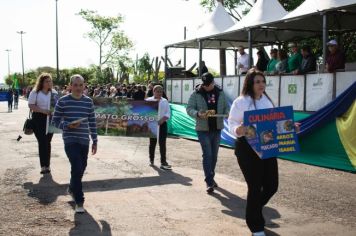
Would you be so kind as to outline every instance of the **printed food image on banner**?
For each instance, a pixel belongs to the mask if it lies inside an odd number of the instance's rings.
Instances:
[[[294,126],[293,110],[293,106],[288,106],[284,107],[247,111],[244,114],[244,123],[247,128],[245,136],[250,145],[261,159],[264,159],[293,153],[299,151],[299,146]]]
[[[95,109],[95,114],[97,125],[97,129],[98,135],[118,136],[151,137],[156,137],[158,126],[158,102],[152,101],[136,101],[124,99],[110,98],[97,97],[93,99]]]

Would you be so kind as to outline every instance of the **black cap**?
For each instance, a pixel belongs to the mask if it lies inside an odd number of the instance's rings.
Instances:
[[[206,73],[204,73],[201,77],[202,81],[204,86],[209,86],[213,81],[214,83],[214,78],[212,74],[208,72]]]

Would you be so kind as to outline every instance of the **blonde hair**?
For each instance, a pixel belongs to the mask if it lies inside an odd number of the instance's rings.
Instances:
[[[38,92],[42,90],[43,89],[43,85],[45,80],[48,79],[52,80],[52,78],[51,74],[47,73],[41,73],[38,77],[36,81],[35,87],[34,88],[36,92]],[[52,88],[49,88],[49,92],[51,89]]]

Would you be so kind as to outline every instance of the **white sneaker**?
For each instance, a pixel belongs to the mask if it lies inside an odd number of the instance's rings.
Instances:
[[[259,231],[261,232],[256,232],[251,235],[255,236],[266,236],[265,232],[263,231]]]
[[[84,210],[83,204],[76,204],[75,207],[75,212],[78,213],[85,213],[85,208]]]

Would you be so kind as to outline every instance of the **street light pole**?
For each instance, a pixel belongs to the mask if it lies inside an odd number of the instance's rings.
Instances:
[[[9,55],[11,50],[9,49],[4,50],[7,51],[8,57],[8,78],[10,78],[10,59]]]
[[[56,68],[57,80],[58,82],[60,78],[59,67],[59,58],[58,41],[58,8],[57,6],[58,0],[55,0],[56,4]]]
[[[16,32],[19,33],[21,37],[21,46],[22,62],[22,80],[24,84],[25,82],[24,67],[24,63],[23,48],[23,39],[22,35],[26,33],[27,32],[21,31]]]

